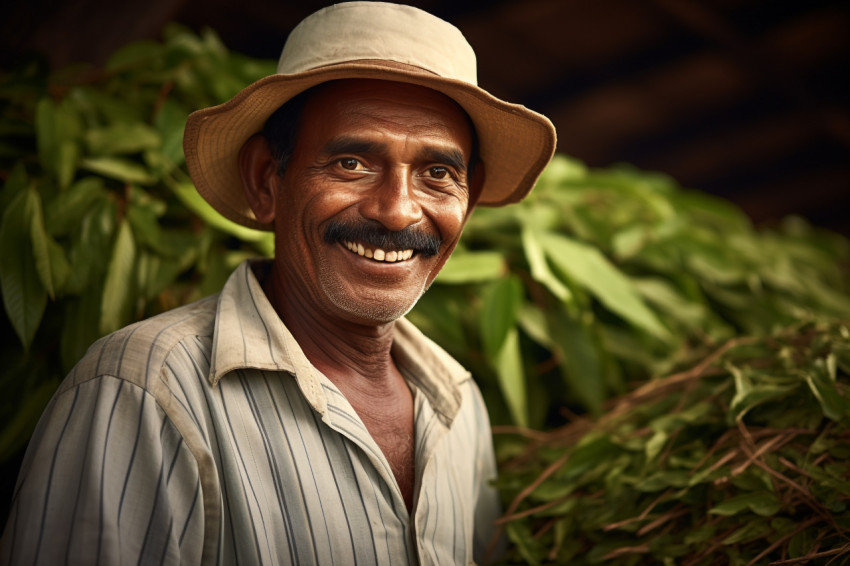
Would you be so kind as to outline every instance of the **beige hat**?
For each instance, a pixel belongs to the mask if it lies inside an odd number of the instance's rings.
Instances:
[[[498,206],[517,202],[526,196],[553,154],[556,140],[554,127],[547,118],[522,106],[501,101],[477,86],[476,60],[474,52],[459,30],[445,21],[414,7],[377,2],[350,2],[324,8],[303,20],[291,33],[281,54],[276,74],[263,78],[248,86],[226,103],[192,113],[188,119],[184,136],[184,150],[189,171],[199,193],[225,217],[247,227],[271,230],[273,225],[258,222],[244,197],[237,162],[238,153],[247,139],[261,130],[268,117],[281,105],[299,93],[317,84],[336,79],[369,78],[421,85],[440,92],[455,100],[470,116],[478,136],[480,155],[485,169],[485,181],[478,205]]]

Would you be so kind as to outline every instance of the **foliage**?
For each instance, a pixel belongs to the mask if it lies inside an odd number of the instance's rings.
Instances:
[[[584,561],[611,556],[636,565],[642,556],[666,556],[718,542],[727,556],[743,559],[759,537],[789,557],[834,543],[820,527],[827,523],[846,540],[847,339],[845,326],[823,322],[833,317],[850,317],[847,281],[848,241],[791,218],[771,231],[758,231],[729,203],[679,187],[672,179],[622,166],[596,171],[558,155],[526,201],[503,209],[479,209],[472,215],[456,253],[409,317],[475,374],[496,424],[542,429],[572,423],[549,434],[525,432],[534,442],[522,448],[514,435],[497,436],[505,475],[501,489],[511,506],[506,526],[520,561],[560,560],[575,550]],[[163,42],[138,42],[116,52],[104,69],[79,68],[50,73],[36,60],[0,77],[0,286],[3,295],[0,394],[0,462],[19,452],[57,383],[96,338],[132,321],[218,291],[229,272],[246,256],[273,254],[271,235],[239,227],[218,215],[197,195],[186,173],[181,143],[187,112],[226,100],[247,83],[273,71],[274,65],[228,52],[211,31],[198,36],[174,25],[165,30]],[[708,361],[673,377],[652,380],[702,361]],[[679,524],[697,525],[681,539]],[[788,416],[774,412],[793,404]]]
[[[459,249],[410,317],[470,369],[481,383],[494,421],[538,428],[551,424],[553,416],[567,407],[574,412],[600,414],[604,400],[628,390],[628,384],[664,374],[708,354],[729,338],[741,335],[764,335],[806,316],[850,316],[847,270],[850,246],[845,238],[812,229],[799,219],[791,218],[773,231],[756,231],[740,211],[727,202],[693,191],[684,191],[666,176],[638,171],[626,166],[594,171],[562,156],[556,156],[529,197],[522,203],[501,209],[478,209],[471,218]]]
[[[648,382],[616,400],[599,420],[581,418],[547,434],[518,431],[526,442],[507,441],[502,448],[514,454],[501,467],[501,492],[512,501],[502,522],[515,546],[509,563],[610,564],[797,564],[816,558],[824,565],[829,559],[850,561],[850,330],[846,324],[834,323],[802,323],[765,338],[734,338],[690,370]]]
[[[38,60],[29,61],[0,79],[0,169],[5,180],[0,195],[0,256],[0,281],[6,318],[2,323],[4,338],[0,353],[5,365],[0,387],[0,461],[20,451],[42,409],[58,383],[96,338],[136,320],[218,291],[229,272],[246,256],[272,254],[272,235],[245,229],[225,220],[198,196],[185,171],[181,137],[190,110],[225,101],[246,84],[273,71],[275,65],[229,53],[212,32],[197,36],[174,25],[166,29],[163,41],[134,43],[116,52],[103,69],[77,68],[49,74]]]

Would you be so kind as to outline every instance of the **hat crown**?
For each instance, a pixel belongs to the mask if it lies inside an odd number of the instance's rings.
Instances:
[[[322,9],[303,20],[290,34],[282,51],[277,70],[278,74],[294,74],[329,65],[361,60],[385,60],[415,66],[445,78],[454,79],[477,85],[476,59],[471,47],[458,28],[443,20],[414,7],[380,2],[347,2]]]

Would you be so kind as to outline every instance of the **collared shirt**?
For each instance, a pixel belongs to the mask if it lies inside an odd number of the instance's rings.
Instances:
[[[339,564],[465,564],[481,559],[499,511],[496,493],[488,483],[496,476],[488,418],[478,389],[464,369],[405,320],[396,321],[392,355],[413,392],[415,412],[415,488],[412,514],[408,512],[388,462],[341,391],[310,363],[265,296],[248,262],[236,269],[220,294],[127,327],[98,341],[63,382],[37,426],[22,467],[0,551],[3,564]]]

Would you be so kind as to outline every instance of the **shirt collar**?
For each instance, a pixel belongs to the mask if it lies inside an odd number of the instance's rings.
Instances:
[[[209,380],[212,387],[234,370],[251,368],[261,370],[287,372],[295,377],[307,401],[321,414],[325,413],[328,404],[321,383],[326,379],[309,361],[268,300],[252,268],[262,269],[268,260],[249,260],[241,264],[228,279],[219,296],[213,340]],[[426,337],[405,318],[395,322],[392,354],[402,374],[425,395],[437,415],[448,426],[459,409],[461,401],[459,384],[470,378],[469,373],[449,355]]]

